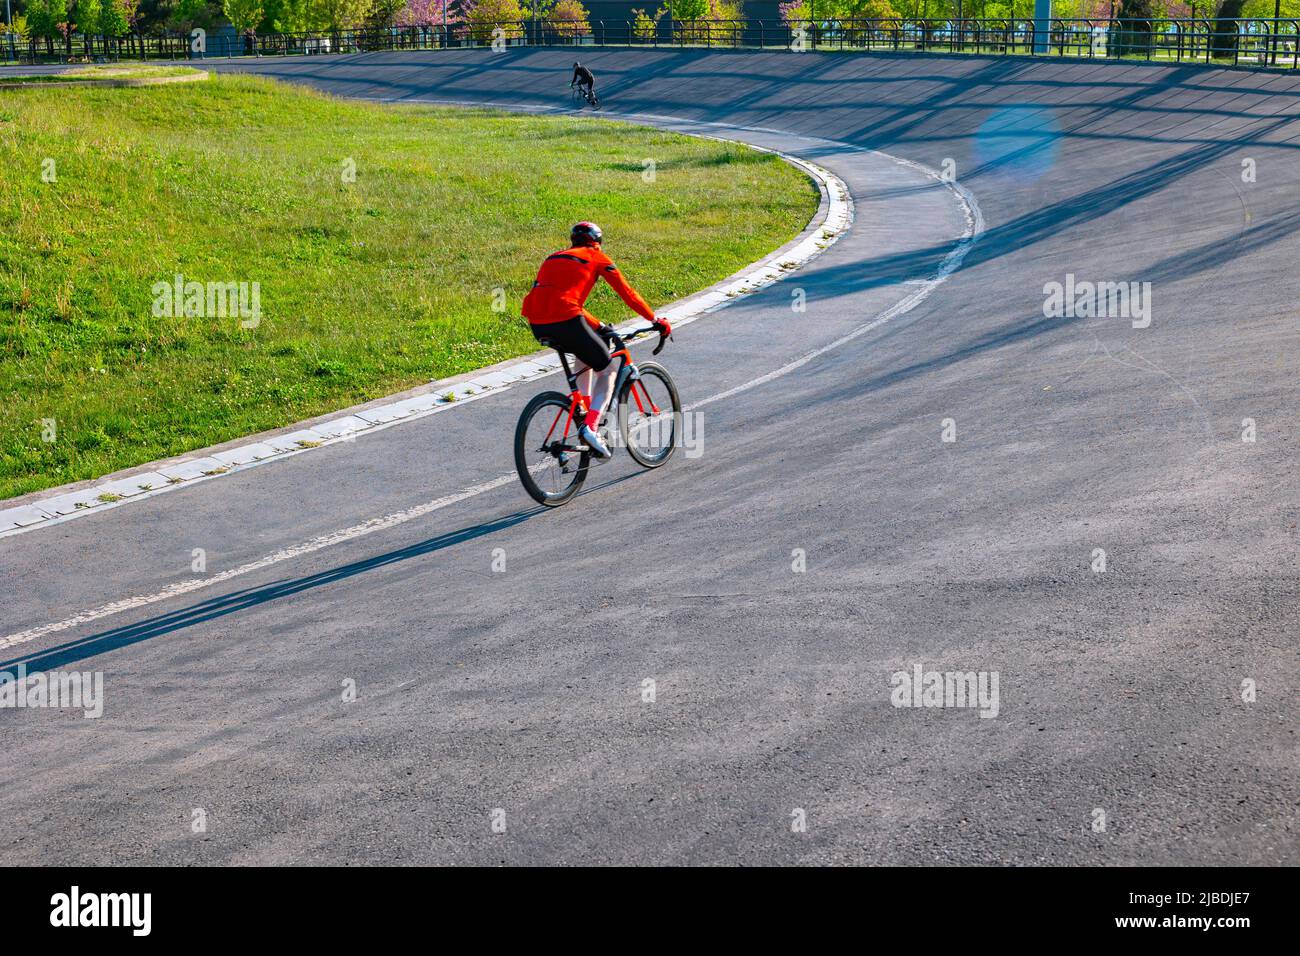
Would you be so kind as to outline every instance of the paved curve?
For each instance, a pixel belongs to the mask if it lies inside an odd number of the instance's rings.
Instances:
[[[846,179],[859,203],[855,229],[806,271],[684,331],[666,357],[690,403],[746,383],[873,321],[932,274],[967,226],[948,189],[868,148],[955,173],[981,204],[987,227],[957,273],[914,309],[781,377],[703,407],[704,453],[648,475],[611,463],[569,508],[541,514],[510,484],[203,592],[12,648],[5,664],[104,670],[107,713],[97,721],[46,711],[0,712],[6,859],[18,862],[458,862],[1295,863],[1297,562],[1295,225],[1300,218],[1300,78],[1260,73],[1006,59],[608,51],[588,54],[612,110],[764,129],[732,134],[811,157]],[[191,549],[206,548],[209,574],[509,472],[505,438],[527,392],[516,391],[350,443],[0,543],[1,636],[190,578]],[[562,106],[567,51],[461,52],[224,63],[359,96]],[[999,672],[1000,713],[891,707],[890,674],[914,667]],[[1044,318],[1044,284],[1066,278],[1153,283],[1150,327],[1122,318]],[[193,809],[207,811],[207,833],[190,833]],[[792,289],[806,290],[807,312],[791,311]],[[491,832],[492,809],[505,810],[506,833]],[[339,687],[350,678],[360,699],[343,704]],[[1255,420],[1258,440],[1242,442],[1242,419]],[[807,832],[791,832],[794,809],[806,811]],[[1091,571],[1095,548],[1106,550],[1107,571]]]

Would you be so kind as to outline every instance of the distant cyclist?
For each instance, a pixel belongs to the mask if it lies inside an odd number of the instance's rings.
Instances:
[[[652,309],[626,281],[613,263],[601,250],[603,231],[593,222],[580,222],[571,229],[570,248],[551,254],[543,263],[532,288],[523,300],[521,310],[535,336],[542,344],[575,356],[581,364],[579,384],[587,411],[578,434],[599,458],[610,458],[610,452],[597,431],[602,414],[612,395],[617,365],[611,360],[609,347],[603,339],[601,322],[585,310],[585,303],[598,279],[603,278],[629,307],[655,325],[663,336],[671,333],[671,326],[664,320],[656,318]]]
[[[579,92],[583,94],[589,102],[595,103],[594,87],[595,83],[594,74],[587,68],[582,66],[579,62],[575,61],[571,83],[571,90],[576,85]]]

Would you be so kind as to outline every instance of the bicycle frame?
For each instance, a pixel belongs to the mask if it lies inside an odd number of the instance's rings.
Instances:
[[[636,366],[632,359],[626,343],[615,331],[609,331],[609,337],[614,347],[611,351],[611,360],[618,359],[620,363],[610,401],[614,404],[625,383],[630,379],[633,383],[631,394],[640,412],[645,415],[647,404],[651,414],[657,415],[661,412],[642,383],[639,394],[636,386],[640,381]],[[570,366],[567,354],[557,349],[569,388],[569,402],[564,428],[561,434],[559,452],[578,451],[582,449],[570,447],[567,443],[570,427],[577,415],[585,416],[587,409],[584,396],[578,388],[577,375]],[[543,442],[543,447],[550,446],[553,434],[561,418],[566,416],[566,412],[562,411],[557,414]],[[647,330],[640,330],[634,335],[638,335]]]

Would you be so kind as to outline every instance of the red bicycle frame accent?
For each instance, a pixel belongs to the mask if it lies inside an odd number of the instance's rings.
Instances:
[[[561,439],[566,438],[570,427],[576,417],[585,416],[586,411],[590,406],[590,398],[578,390],[577,377],[570,367],[567,356],[557,349],[565,375],[571,390],[569,397],[568,413]],[[633,381],[630,391],[640,413],[646,413],[645,404],[650,406],[651,414],[660,415],[660,409],[654,402],[644,384],[638,378]],[[635,373],[636,368],[629,351],[615,334],[614,339],[621,347],[611,352],[611,360],[618,359],[623,363],[616,374],[621,373],[624,366],[630,366]],[[556,416],[544,440],[543,444],[549,444],[561,416],[565,414],[562,410]],[[641,387],[639,395],[636,385]],[[641,395],[645,397],[644,405],[642,401]]]
[[[645,387],[643,382],[637,380],[631,389],[631,394],[637,405],[639,411],[645,415],[645,409],[636,390],[636,386],[640,385],[653,414],[659,414],[660,410],[650,396],[648,391]]]
[[[567,409],[568,414],[562,434],[562,438],[567,436],[569,428],[577,414],[585,414],[587,396],[575,390],[570,395],[570,403]],[[549,443],[561,416],[565,414],[563,410],[558,412],[544,439],[543,444]]]

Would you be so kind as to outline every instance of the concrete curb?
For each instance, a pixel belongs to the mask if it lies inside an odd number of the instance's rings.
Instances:
[[[70,484],[10,499],[8,508],[0,509],[0,539],[102,511],[323,447],[465,405],[478,399],[551,374],[560,368],[557,354],[544,350],[293,425],[114,473],[104,478]],[[775,155],[807,173],[817,184],[822,197],[816,214],[800,234],[770,254],[708,288],[658,311],[678,328],[764,288],[814,259],[845,232],[854,218],[853,200],[845,183],[823,167],[793,156],[744,143],[746,147]],[[702,127],[731,128],[724,124],[698,123]],[[623,328],[642,324],[639,319],[624,323]],[[723,139],[698,133],[686,133],[710,139]]]
[[[201,71],[191,75],[182,75],[163,77],[148,77],[113,79],[96,79],[23,83],[0,83],[0,89],[11,90],[55,89],[71,87],[127,87],[160,85],[195,82],[208,80],[212,74],[206,71]],[[62,75],[57,73],[48,75]]]

